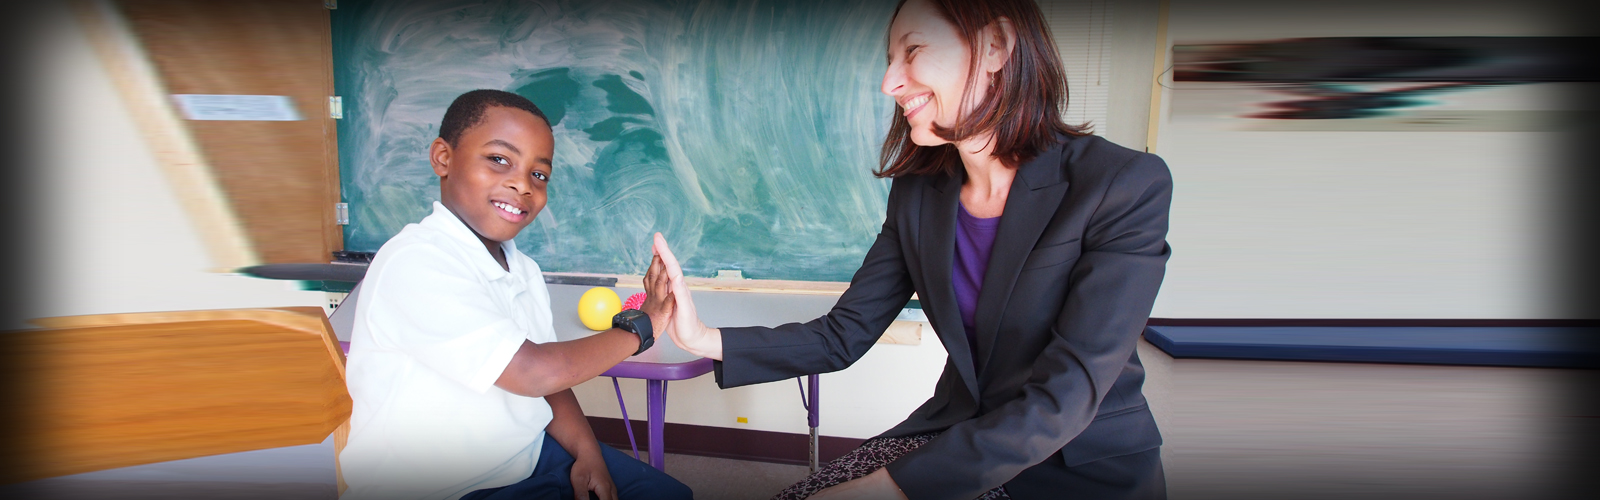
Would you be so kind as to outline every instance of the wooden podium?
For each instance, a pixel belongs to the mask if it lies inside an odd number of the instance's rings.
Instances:
[[[349,419],[352,403],[345,386],[343,354],[321,309],[313,307],[188,311],[43,318],[33,321],[43,329],[0,333],[0,369],[9,383],[14,437],[0,445],[0,484],[173,460],[278,447],[320,443]]]

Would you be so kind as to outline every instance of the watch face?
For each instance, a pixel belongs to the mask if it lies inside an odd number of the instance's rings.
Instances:
[[[650,330],[648,315],[636,309],[631,309],[620,312],[613,317],[613,326],[638,335],[640,339],[640,346],[635,355],[643,352],[653,344],[653,332],[644,330]],[[645,325],[640,325],[641,320]]]
[[[646,317],[646,314],[636,309],[630,309],[619,312],[613,319],[613,326],[619,328],[635,333],[639,333],[636,326],[635,320],[641,317]]]

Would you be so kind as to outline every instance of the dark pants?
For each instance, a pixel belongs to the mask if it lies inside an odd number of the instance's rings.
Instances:
[[[575,499],[575,491],[571,481],[571,469],[575,459],[552,438],[546,436],[535,469],[529,478],[507,486],[474,491],[462,497],[462,500],[570,500]],[[641,499],[692,500],[692,493],[688,487],[664,473],[605,444],[600,444],[602,456],[621,499]]]
[[[1157,500],[1166,500],[1165,479],[1158,448],[1121,456],[1104,458],[1070,467],[1065,466],[1059,452],[1039,464],[1026,469],[1004,485],[980,494],[978,500],[1012,499]],[[771,500],[797,500],[806,498],[825,488],[865,476],[932,440],[939,433],[926,433],[907,436],[871,438],[859,447],[828,463],[806,478],[779,493]]]
[[[1166,499],[1165,477],[1160,459],[1160,447],[1133,454],[1106,458],[1071,467],[1062,467],[1043,464],[1026,469],[1005,486],[1014,499],[1057,499],[1061,498],[1082,499],[1157,500]],[[1059,460],[1059,456],[1053,456],[1048,460]]]

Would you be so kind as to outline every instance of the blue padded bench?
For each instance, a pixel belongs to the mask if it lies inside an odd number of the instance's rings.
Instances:
[[[1594,329],[1580,327],[1315,326],[1148,326],[1143,333],[1146,340],[1175,358],[1207,358],[1273,360],[1505,366],[1532,367],[1593,368],[1596,352],[1578,347],[1580,341],[1587,342]]]

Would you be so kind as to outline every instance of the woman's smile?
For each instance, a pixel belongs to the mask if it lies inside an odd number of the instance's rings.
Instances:
[[[931,101],[932,93],[922,93],[905,100],[901,106],[905,109],[904,116],[908,118],[919,111]]]

